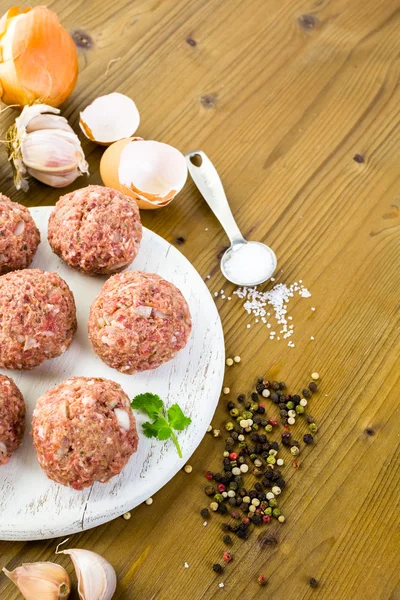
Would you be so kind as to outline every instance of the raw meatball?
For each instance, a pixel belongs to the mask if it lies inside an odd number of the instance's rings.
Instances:
[[[31,263],[40,241],[40,234],[28,209],[22,205],[11,201],[8,197],[0,194],[0,275],[11,271],[28,267]]]
[[[101,274],[114,273],[127,267],[135,258],[138,252],[142,236],[142,227],[138,208],[135,200],[113,189],[95,185],[91,185],[62,196],[51,214],[49,221],[48,239],[53,251],[72,267],[87,274]]]
[[[92,485],[95,481],[106,482],[115,475],[119,474],[137,448],[138,440],[135,421],[128,397],[119,384],[106,379],[96,378],[73,377],[53,388],[38,399],[33,415],[32,426],[33,440],[39,462],[49,478],[61,484],[79,490]]]
[[[22,394],[16,385],[13,380],[3,375],[0,375],[0,465],[6,464],[10,460],[11,455],[21,444],[25,429],[25,403]]]
[[[100,294],[91,307],[88,327],[90,340],[95,351],[106,364],[124,373],[131,373],[155,368],[172,359],[186,344],[191,331],[191,317],[187,303],[181,292],[174,285],[155,274],[134,271],[115,275],[106,282]]]
[[[0,366],[9,369],[31,369],[40,364],[47,359],[58,356],[67,350],[77,327],[75,302],[71,291],[65,281],[54,272],[45,272],[38,269],[28,269],[7,274],[0,277]]]

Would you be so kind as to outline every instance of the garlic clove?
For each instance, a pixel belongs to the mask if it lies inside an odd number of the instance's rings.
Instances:
[[[64,117],[58,115],[46,114],[39,114],[31,119],[27,125],[26,130],[27,133],[32,133],[30,132],[46,129],[53,129],[66,131],[73,132],[73,131],[68,122]]]
[[[87,138],[100,144],[107,145],[124,138],[132,136],[138,128],[140,121],[140,115],[135,103],[132,99],[118,92],[114,92],[97,98],[80,113],[80,119],[79,124],[83,132]]]
[[[69,597],[71,588],[70,578],[64,568],[54,563],[48,562],[38,562],[34,563],[24,564],[10,572],[7,569],[3,568],[4,573],[19,589],[26,600],[65,600]]]
[[[34,169],[28,168],[27,170],[28,174],[45,184],[55,188],[60,188],[65,187],[69,185],[75,181],[82,173],[76,168],[68,172],[64,173],[49,173],[38,171]]]
[[[60,110],[51,106],[44,104],[35,104],[31,106],[25,106],[22,111],[20,115],[16,118],[15,123],[18,131],[25,133],[30,122],[33,118],[39,115],[46,113],[50,113],[54,115],[59,115]]]
[[[156,204],[165,204],[170,202],[183,187],[187,178],[187,168],[185,158],[178,150],[167,144],[155,141],[137,140],[128,144],[122,151],[119,165],[118,174],[121,184],[131,190],[141,199]]]
[[[56,172],[69,171],[76,167],[80,157],[73,138],[66,131],[46,130],[36,131],[29,134],[22,143],[22,159],[26,167],[48,172]]]
[[[111,600],[115,592],[117,581],[115,571],[111,565],[101,556],[91,551],[80,549],[68,549],[60,551],[56,550],[57,555],[61,553],[70,555],[74,565],[78,579],[78,592],[81,600]]]

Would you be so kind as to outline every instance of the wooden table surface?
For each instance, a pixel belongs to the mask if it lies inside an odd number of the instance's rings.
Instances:
[[[207,435],[191,460],[192,474],[181,472],[155,496],[153,505],[135,508],[129,521],[120,519],[73,537],[68,545],[92,549],[107,556],[118,572],[117,599],[170,600],[225,598],[247,600],[270,597],[280,600],[400,600],[400,412],[400,299],[399,257],[400,253],[400,0],[214,0],[48,1],[79,44],[80,78],[63,111],[77,131],[78,112],[98,95],[117,90],[133,97],[141,112],[140,136],[170,143],[183,151],[201,147],[218,167],[240,228],[252,239],[267,241],[277,252],[279,267],[276,281],[289,284],[301,278],[312,294],[312,301],[293,301],[294,349],[281,340],[269,341],[266,326],[252,325],[239,300],[216,299],[225,330],[227,355],[241,355],[241,364],[227,370],[226,381],[233,395],[251,391],[256,376],[269,373],[300,390],[316,369],[321,375],[320,392],[312,399],[312,412],[320,426],[316,444],[301,451],[298,470],[288,461],[284,471],[289,484],[281,498],[286,523],[269,525],[279,544],[261,549],[256,530],[247,541],[234,540],[232,562],[219,577],[211,566],[222,559],[222,516],[214,514],[205,528],[198,511],[208,503],[203,491],[205,469],[219,469],[224,443]],[[218,259],[228,240],[191,181],[183,191],[167,209],[142,213],[143,223],[181,249],[207,281],[211,291],[234,291],[219,273]],[[11,569],[23,562],[53,560],[56,540],[28,543],[0,542],[1,565]],[[33,182],[28,194],[15,192],[4,150],[1,168],[1,192],[28,205],[54,204],[60,192]],[[99,162],[103,149],[85,140],[83,144],[90,166],[90,179],[79,178],[67,191],[100,181]],[[0,599],[13,600],[20,596],[4,575],[0,579]],[[224,396],[212,425],[222,427],[226,417]],[[266,588],[260,588],[255,581],[261,572],[270,580]],[[2,114],[3,136],[12,111]],[[318,590],[308,587],[309,577],[319,580]],[[66,556],[56,560],[73,572]],[[1,13],[10,5],[0,0]]]

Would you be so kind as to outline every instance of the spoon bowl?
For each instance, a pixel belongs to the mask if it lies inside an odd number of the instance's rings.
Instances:
[[[253,241],[246,241],[240,231],[234,219],[220,178],[214,166],[204,152],[199,149],[186,154],[186,160],[189,172],[195,184],[222,226],[230,240],[231,244],[222,257],[220,267],[225,278],[236,285],[252,287],[267,281],[273,274],[277,265],[277,259],[273,250],[264,243]]]

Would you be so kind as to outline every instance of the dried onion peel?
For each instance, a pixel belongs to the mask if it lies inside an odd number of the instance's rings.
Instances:
[[[103,145],[108,145],[121,139],[131,137],[136,131],[140,122],[140,115],[135,103],[132,99],[118,92],[114,92],[97,98],[80,113],[80,119],[79,124],[84,134],[91,140]]]
[[[156,209],[161,208],[169,204],[183,187],[187,177],[187,168],[184,156],[175,148],[167,144],[155,141],[147,141],[140,138],[131,138],[116,142],[107,148],[102,157],[100,165],[100,172],[104,185],[118,190],[136,199],[140,209]]]
[[[11,7],[0,20],[0,98],[5,104],[24,106],[39,102],[54,106],[60,105],[70,94],[75,86],[78,74],[78,60],[76,48],[70,35],[60,24],[56,13],[43,6],[39,6],[20,11],[20,7]]]

